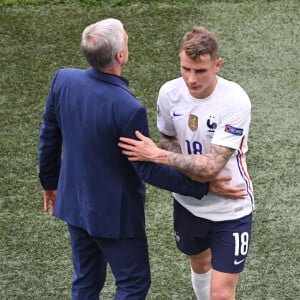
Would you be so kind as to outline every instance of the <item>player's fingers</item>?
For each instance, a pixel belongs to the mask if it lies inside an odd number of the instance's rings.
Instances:
[[[128,151],[133,151],[134,146],[130,145],[131,144],[122,143],[118,143],[118,146],[122,148],[123,149],[127,150]]]
[[[235,193],[231,193],[230,192],[229,197],[234,200],[240,199],[244,199],[247,195],[247,193],[243,192],[237,193],[237,192]]]
[[[229,187],[229,181],[231,181],[232,177],[230,176],[219,176],[215,178],[210,181],[212,184],[221,185],[224,187]]]
[[[232,178],[232,177],[228,175],[226,176],[220,176],[215,179],[216,181],[220,181],[223,182],[221,181],[227,182],[231,180]]]
[[[136,154],[135,153],[129,150],[122,150],[122,154],[123,154],[129,157],[132,157]]]
[[[120,137],[119,140],[120,141],[122,142],[118,144],[120,147],[132,146],[136,145],[139,141],[134,140],[129,138],[124,137]]]
[[[142,161],[142,159],[134,156],[128,156],[128,160],[131,161]]]
[[[141,156],[140,158],[136,153],[129,151],[124,150],[123,149],[122,154],[126,155],[128,160],[131,161],[141,161],[143,160]]]
[[[147,137],[143,135],[140,131],[136,130],[135,133],[136,137],[140,140],[146,140],[147,138]]]
[[[226,186],[227,191],[230,192],[234,193],[243,192],[243,191],[246,192],[245,187],[243,186],[236,186],[224,185],[225,188]]]
[[[245,193],[246,195],[246,192],[245,188],[241,187],[236,187],[231,191],[234,193]]]

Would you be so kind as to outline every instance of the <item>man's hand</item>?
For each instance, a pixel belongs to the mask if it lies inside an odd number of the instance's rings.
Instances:
[[[117,145],[122,148],[122,153],[127,156],[130,161],[152,161],[154,162],[156,157],[157,157],[159,152],[164,150],[159,149],[153,141],[149,138],[145,136],[141,133],[139,131],[135,131],[136,137],[139,139],[137,140],[124,137],[120,137],[120,141]]]
[[[229,176],[225,176],[223,177],[219,177],[209,182],[209,192],[222,197],[234,200],[242,199],[246,197],[247,193],[244,187],[234,187],[236,186],[229,185],[229,182],[232,178]]]
[[[56,197],[56,190],[44,190],[44,211],[47,212],[49,211],[52,216],[53,214],[54,208]]]

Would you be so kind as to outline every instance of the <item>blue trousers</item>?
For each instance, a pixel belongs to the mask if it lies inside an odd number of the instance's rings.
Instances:
[[[137,238],[131,238],[109,239],[90,236],[85,230],[72,226],[68,224],[72,251],[72,257],[74,270],[72,282],[72,300],[99,300],[100,294],[105,282],[106,276],[107,264],[108,262],[115,278],[116,288],[115,300],[144,300],[150,287],[151,281],[147,239],[146,236]]]

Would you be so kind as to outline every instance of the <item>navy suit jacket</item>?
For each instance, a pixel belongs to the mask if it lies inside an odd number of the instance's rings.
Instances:
[[[122,155],[121,150],[118,146],[119,136],[134,137],[135,130],[139,130],[145,135],[149,136],[146,110],[128,89],[128,82],[124,78],[100,72],[92,68],[86,70],[74,69],[62,69],[57,72],[53,79],[47,100],[40,135],[39,158],[39,175],[42,186],[46,190],[57,190],[57,195],[54,212],[55,216],[74,226],[84,229],[92,235],[102,237],[112,238],[141,236],[145,234],[144,204],[145,200],[145,186],[144,181],[161,188],[200,198],[208,192],[208,184],[201,184],[192,181],[177,171],[164,165],[143,162],[133,163],[129,162],[126,156]]]

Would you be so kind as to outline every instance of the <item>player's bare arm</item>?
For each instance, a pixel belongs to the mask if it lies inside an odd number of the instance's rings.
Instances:
[[[150,138],[146,137],[137,131],[136,135],[139,140],[130,139],[122,137],[121,136],[119,145],[123,150],[123,154],[127,155],[131,161],[151,161],[157,163],[161,163],[175,168],[185,174],[196,176],[205,177],[206,181],[210,181],[216,177],[225,165],[234,152],[234,149],[229,148],[217,145],[211,145],[210,153],[199,155],[185,155],[168,151],[158,148],[154,142]]]
[[[224,167],[234,152],[234,150],[223,146],[212,144],[210,149],[210,153],[206,154],[198,155],[180,155],[173,153],[169,153],[168,158],[171,166],[182,172],[190,177],[194,180],[202,181],[204,180],[209,181],[215,178]]]
[[[177,153],[182,153],[180,145],[177,137],[165,135],[166,134],[161,133],[160,138],[160,144],[162,149],[172,152]],[[189,173],[185,172],[185,175],[196,181],[203,182],[207,182],[206,178],[200,177],[201,176],[196,176],[192,173]]]
[[[247,194],[244,187],[240,187],[230,186],[230,182],[232,178],[231,176],[219,176],[215,179],[209,182],[209,192],[219,196],[234,200],[243,198],[247,196]],[[168,136],[162,133],[161,132],[160,141],[161,148],[169,151],[177,153],[181,153],[181,148],[179,143],[177,137]],[[201,182],[207,182],[206,178],[202,176],[196,176],[191,173],[185,174],[193,180]]]
[[[172,152],[177,153],[182,153],[180,145],[177,137],[169,136],[162,133],[161,132],[160,140],[160,144],[162,149]],[[196,176],[191,172],[192,173],[185,172],[185,175],[189,177],[193,180],[201,182],[207,182],[207,179],[201,176]]]
[[[180,153],[182,153],[180,145],[176,136],[169,136],[162,133],[160,135],[160,142],[161,148],[167,150],[171,152]]]
[[[214,145],[210,154],[206,155],[196,156],[177,154],[158,148],[154,142],[137,131],[136,135],[139,140],[137,140],[121,137],[118,145],[123,149],[122,153],[128,156],[128,159],[132,161],[151,161],[165,164],[178,169],[178,170],[187,174],[192,179],[196,181],[205,182],[210,181],[209,191],[215,194],[226,198],[235,200],[244,198],[247,194],[243,187],[236,187],[229,184],[231,177],[229,176],[225,176],[214,178],[210,180],[204,177],[206,173],[210,176],[215,177],[210,172],[206,171],[202,165],[201,167],[201,162],[207,167],[209,167],[214,170],[218,168],[217,173],[223,168],[234,151],[227,148]],[[212,161],[214,156],[218,162],[214,167]],[[200,162],[197,160],[201,157],[205,157]],[[192,165],[194,164],[198,165],[195,167]]]

